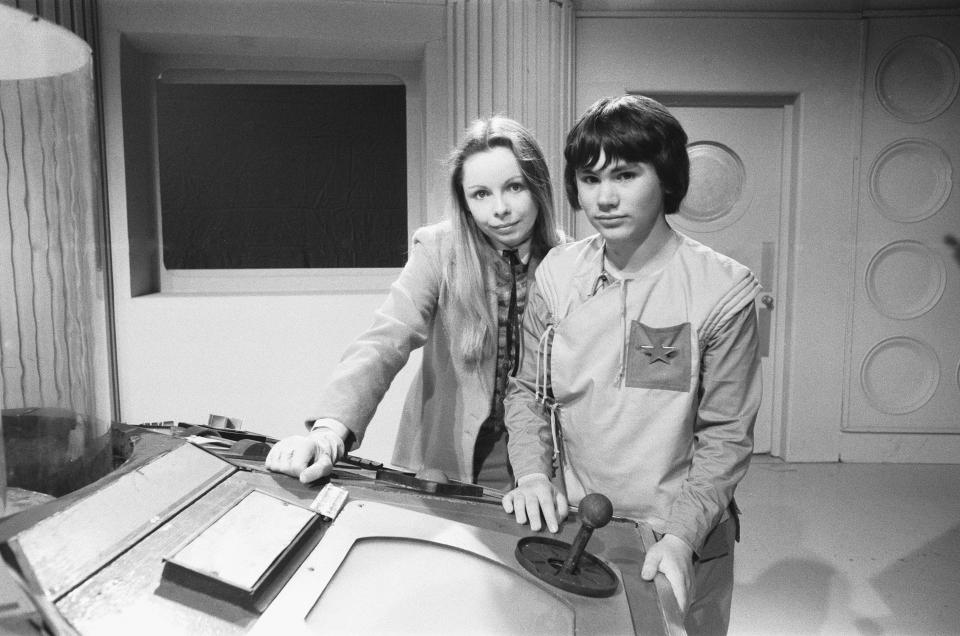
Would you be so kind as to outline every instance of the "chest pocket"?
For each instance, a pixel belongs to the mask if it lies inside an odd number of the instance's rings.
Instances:
[[[691,379],[691,362],[690,323],[685,323],[671,327],[653,328],[635,320],[631,324],[630,336],[627,356],[625,382],[626,387],[657,389],[685,392],[690,391]]]

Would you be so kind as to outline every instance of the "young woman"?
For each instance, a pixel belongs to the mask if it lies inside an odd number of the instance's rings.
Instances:
[[[415,348],[424,347],[422,366],[410,388],[401,417],[393,464],[421,473],[506,489],[513,482],[506,459],[503,401],[507,377],[516,367],[520,350],[519,322],[525,308],[527,283],[545,253],[560,241],[554,222],[550,177],[541,149],[529,131],[515,121],[501,116],[475,121],[451,156],[449,219],[416,231],[409,259],[369,329],[349,346],[320,399],[307,435],[280,439],[265,460],[268,469],[297,476],[305,483],[326,475],[345,450],[361,444],[365,430],[384,394]]]
[[[536,284],[524,320],[526,354],[506,398],[511,458],[519,486],[503,498],[504,509],[539,530],[542,517],[552,532],[567,513],[567,501],[576,504],[587,493],[600,492],[611,498],[615,513],[646,522],[659,539],[646,553],[640,576],[649,580],[662,571],[673,587],[690,634],[726,633],[733,583],[733,549],[736,524],[733,494],[749,463],[753,444],[752,431],[761,396],[754,299],[760,286],[748,268],[671,229],[666,216],[676,212],[689,187],[687,137],[678,121],[658,102],[638,95],[601,99],[584,114],[567,136],[565,182],[569,202],[584,213],[598,235],[554,249],[536,272]],[[549,480],[555,451],[562,450],[562,488],[555,488]]]

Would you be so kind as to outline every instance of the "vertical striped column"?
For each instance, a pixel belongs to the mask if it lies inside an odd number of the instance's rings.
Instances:
[[[97,421],[95,366],[96,330],[104,327],[97,317],[96,304],[103,303],[96,272],[97,239],[95,219],[99,212],[96,116],[91,50],[88,45],[68,31],[0,5],[0,406],[3,410],[9,474],[16,476],[49,469],[52,477],[90,472],[94,455],[98,466],[109,458],[109,422]]]
[[[454,137],[459,138],[460,134],[473,119],[499,113],[518,120],[534,132],[545,153],[553,179],[558,218],[565,228],[572,228],[562,193],[562,151],[564,138],[571,121],[573,93],[573,3],[569,0],[449,0],[447,34],[449,67],[450,107]]]
[[[95,297],[93,257],[95,253],[90,190],[93,175],[89,144],[91,107],[92,92],[89,63],[81,71],[56,77],[0,81],[0,295],[0,330],[4,408],[56,405],[82,413],[92,412],[90,330],[93,326],[89,308]]]

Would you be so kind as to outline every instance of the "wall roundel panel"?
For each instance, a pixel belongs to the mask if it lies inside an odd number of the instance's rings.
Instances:
[[[881,314],[894,319],[911,319],[925,314],[937,304],[943,294],[946,282],[946,267],[941,257],[925,245],[916,241],[904,240],[890,243],[879,250],[870,261],[865,274],[865,286],[870,301]]]
[[[747,177],[743,162],[733,150],[720,143],[703,141],[693,143],[688,146],[688,154],[690,161],[690,184],[688,192],[679,209],[679,216],[693,229],[704,231],[718,230],[735,222],[747,207],[736,205],[743,200]]]
[[[933,347],[916,339],[902,336],[885,339],[871,348],[862,361],[860,371],[861,388],[870,404],[878,411],[890,414],[903,414],[915,411],[927,403],[936,391],[940,378],[939,361]]]
[[[947,200],[952,188],[952,165],[948,156],[939,146],[927,140],[919,139],[904,139],[888,145],[874,161],[870,174],[870,194],[881,214],[891,220],[901,222],[913,222],[927,218],[938,212]]]
[[[912,123],[924,122],[933,119],[945,111],[956,97],[960,83],[960,65],[954,52],[940,40],[926,36],[915,36],[904,39],[893,45],[883,56],[878,66],[875,79],[875,89],[878,99],[885,110],[897,119]]]

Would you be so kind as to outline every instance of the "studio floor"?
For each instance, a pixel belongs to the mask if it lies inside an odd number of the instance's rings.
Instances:
[[[827,635],[960,635],[960,465],[845,464],[794,464],[758,455],[736,494],[742,512],[742,542],[737,546],[734,595],[730,635],[822,634]]]

